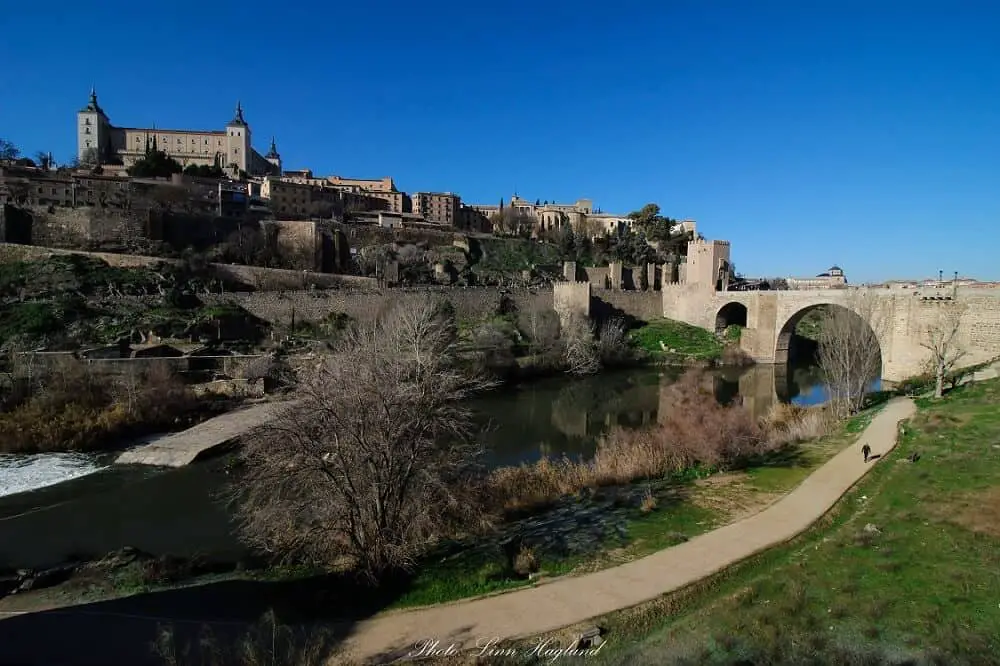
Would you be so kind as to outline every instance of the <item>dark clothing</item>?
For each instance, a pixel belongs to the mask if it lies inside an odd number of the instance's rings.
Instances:
[[[864,462],[868,463],[871,451],[871,447],[867,444],[862,446],[862,451],[864,458]]]

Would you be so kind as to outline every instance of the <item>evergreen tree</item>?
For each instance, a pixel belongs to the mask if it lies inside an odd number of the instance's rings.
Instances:
[[[563,225],[559,239],[559,248],[563,259],[576,259],[576,247],[575,236],[571,226],[569,223]]]

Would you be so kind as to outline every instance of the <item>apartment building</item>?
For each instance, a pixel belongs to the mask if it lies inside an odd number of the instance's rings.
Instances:
[[[252,184],[259,197],[267,203],[274,215],[280,219],[295,219],[304,217],[341,218],[345,213],[367,211],[391,210],[385,200],[377,195],[386,194],[381,192],[360,192],[345,190],[331,184],[325,179],[312,178],[311,174],[298,177],[268,177]]]
[[[421,216],[430,222],[447,226],[459,226],[461,202],[460,197],[450,192],[417,192],[410,195],[413,214]]]
[[[280,181],[326,189],[330,188],[356,195],[362,195],[369,199],[378,201],[383,203],[371,205],[367,204],[360,207],[361,210],[385,210],[397,213],[411,213],[411,199],[406,193],[398,191],[391,177],[387,177],[380,179],[354,179],[337,176],[318,177],[309,169],[302,170],[284,171],[280,177]]]

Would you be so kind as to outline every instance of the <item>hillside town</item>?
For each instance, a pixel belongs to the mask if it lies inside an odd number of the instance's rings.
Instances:
[[[87,104],[77,114],[77,158],[69,165],[57,166],[48,154],[24,158],[11,146],[0,173],[0,204],[71,208],[97,205],[114,207],[132,186],[157,185],[185,194],[198,210],[229,219],[332,220],[392,228],[430,228],[529,236],[558,232],[567,226],[587,230],[593,236],[618,233],[630,227],[633,220],[627,216],[602,212],[588,198],[565,204],[513,196],[490,203],[468,203],[455,192],[408,192],[400,190],[392,177],[362,178],[316,174],[308,168],[286,170],[273,136],[268,151],[263,155],[252,146],[252,131],[239,102],[231,120],[221,130],[116,127],[98,101],[96,90],[92,90]]]

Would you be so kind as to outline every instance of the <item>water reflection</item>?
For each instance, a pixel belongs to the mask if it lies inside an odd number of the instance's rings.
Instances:
[[[476,400],[475,407],[481,421],[491,423],[492,429],[485,436],[490,465],[499,466],[530,462],[545,456],[585,457],[592,454],[598,437],[614,425],[636,427],[655,422],[671,409],[666,388],[676,381],[682,370],[674,368],[633,370],[569,380],[561,378],[538,382]],[[760,365],[749,368],[726,368],[707,373],[705,377],[706,384],[719,402],[740,404],[758,418],[766,414],[776,400],[800,404],[817,404],[826,399],[821,378],[815,370],[807,368],[778,368],[774,366]]]
[[[227,479],[220,459],[169,471],[153,468],[112,466],[106,470],[30,492],[0,497],[0,566],[43,566],[61,561],[71,553],[100,554],[128,544],[155,553],[237,555],[243,550],[233,535],[229,512],[218,497]],[[678,379],[680,369],[639,369],[580,379],[557,378],[487,395],[473,403],[480,420],[494,426],[485,436],[491,465],[513,465],[547,456],[591,456],[598,436],[612,425],[637,426],[655,422],[672,408],[665,388]],[[737,402],[757,416],[765,415],[776,400],[814,400],[820,383],[815,373],[777,370],[771,366],[757,366],[744,370],[729,369],[705,375],[706,385],[722,403]]]

